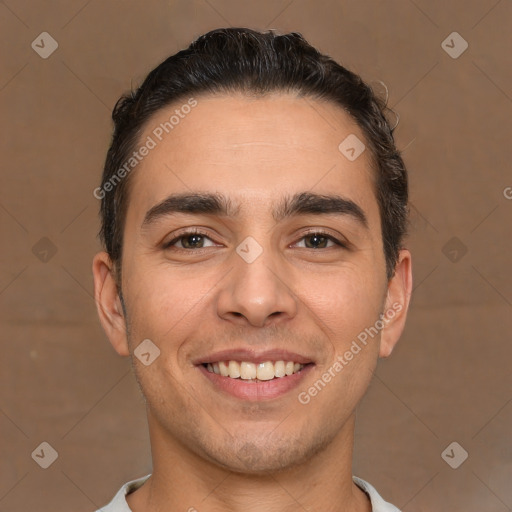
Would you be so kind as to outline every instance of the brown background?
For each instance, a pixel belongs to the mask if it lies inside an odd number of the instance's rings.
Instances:
[[[98,182],[111,131],[110,112],[120,94],[139,82],[151,68],[205,31],[226,25],[300,32],[313,44],[371,82],[383,81],[389,89],[389,103],[401,116],[396,138],[410,170],[413,213],[409,244],[414,254],[415,289],[407,330],[390,360],[382,361],[370,389],[359,410],[354,473],[370,481],[384,497],[407,512],[435,511],[500,512],[512,509],[512,404],[510,361],[512,275],[510,271],[512,202],[503,194],[511,184],[512,53],[511,49],[512,3],[508,0],[457,1],[439,0],[354,1],[266,0],[51,1],[7,0],[0,4],[1,57],[0,106],[2,112],[0,214],[1,237],[0,284],[1,325],[0,390],[0,512],[53,511],[91,511],[107,502],[123,482],[148,473],[151,467],[144,407],[127,360],[115,355],[99,325],[92,296],[91,259],[100,246],[96,239],[98,201],[91,195]],[[48,59],[42,59],[30,46],[42,31],[48,31],[60,46]],[[58,460],[44,471],[30,455],[45,440],[58,451]],[[470,454],[458,469],[451,469],[440,454],[455,440]],[[440,44],[455,30],[470,44],[457,60],[449,56]]]

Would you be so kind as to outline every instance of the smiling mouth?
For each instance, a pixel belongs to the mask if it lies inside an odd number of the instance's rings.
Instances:
[[[269,361],[258,363],[244,361],[228,360],[202,364],[210,373],[214,373],[223,377],[242,380],[250,382],[269,381],[269,380],[285,378],[292,375],[300,372],[303,368],[312,363],[302,364],[297,362],[280,360],[276,361]]]

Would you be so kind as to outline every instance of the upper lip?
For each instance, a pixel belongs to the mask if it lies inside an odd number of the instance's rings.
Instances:
[[[197,365],[222,361],[241,361],[252,362],[256,364],[271,361],[291,361],[302,364],[306,364],[314,362],[311,358],[283,349],[276,349],[261,351],[245,348],[238,348],[234,349],[227,349],[208,354],[194,359],[192,364]]]

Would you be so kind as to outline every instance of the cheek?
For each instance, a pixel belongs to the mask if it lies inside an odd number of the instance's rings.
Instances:
[[[306,279],[302,276],[300,283],[301,297],[314,314],[325,326],[330,338],[338,344],[350,341],[366,328],[374,324],[379,317],[383,302],[383,284],[377,276],[372,274],[370,269],[365,273],[355,268],[346,268],[341,271],[320,277]]]
[[[158,266],[151,268],[145,267],[142,271],[130,273],[130,282],[126,285],[129,302],[129,310],[131,333],[134,337],[146,337],[154,340],[158,345],[158,340],[184,337],[187,330],[193,323],[192,319],[201,306],[202,300],[206,298],[213,285],[208,279],[190,276],[190,271],[184,272],[165,270]]]
[[[339,425],[353,410],[364,394],[369,384],[378,359],[380,332],[375,330],[375,325],[379,318],[382,306],[381,280],[366,274],[354,272],[339,273],[323,281],[325,287],[322,292],[317,286],[315,294],[309,289],[307,306],[312,310],[314,321],[324,332],[330,342],[329,355],[318,368],[318,377],[311,387],[303,391],[302,399],[310,402],[317,412],[318,417],[322,417],[323,411],[327,410],[331,411],[330,421],[335,425]]]

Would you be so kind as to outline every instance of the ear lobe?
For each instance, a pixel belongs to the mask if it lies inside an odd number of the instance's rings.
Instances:
[[[114,276],[114,270],[112,262],[109,256],[106,252],[99,252],[93,259],[94,292],[95,300],[100,321],[105,332],[110,342],[118,354],[122,356],[126,356],[130,355],[126,333],[126,323],[117,285]]]
[[[385,358],[391,354],[402,333],[404,328],[412,290],[412,266],[411,255],[408,250],[404,249],[399,252],[398,260],[393,277],[389,280],[383,320],[385,325],[381,332],[379,356]]]

